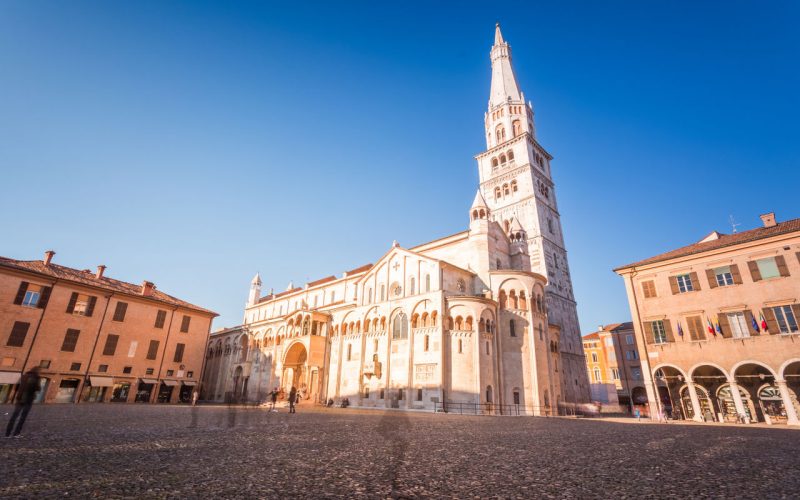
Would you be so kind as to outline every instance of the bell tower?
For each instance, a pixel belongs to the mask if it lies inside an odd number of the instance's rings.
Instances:
[[[486,150],[475,157],[478,163],[480,190],[488,207],[489,218],[498,222],[517,248],[518,263],[527,258],[530,266],[519,266],[547,277],[546,299],[549,323],[560,326],[561,336],[560,346],[563,361],[564,397],[576,401],[588,400],[589,390],[576,307],[550,166],[552,157],[537,140],[533,104],[525,99],[513,68],[511,46],[505,41],[498,23],[495,29],[494,43],[490,52],[492,74],[488,105],[484,118]]]

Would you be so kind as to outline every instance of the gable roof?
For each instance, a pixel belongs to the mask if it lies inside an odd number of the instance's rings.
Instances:
[[[754,241],[793,232],[800,231],[800,218],[778,223],[771,227],[763,227],[731,234],[717,233],[718,237],[714,239],[705,238],[701,241],[636,262],[612,269],[618,271],[634,267],[701,253],[727,247]]]
[[[155,301],[212,315],[219,316],[215,312],[192,304],[162,292],[154,288],[151,295],[141,295],[142,286],[107,277],[97,278],[94,272],[86,270],[80,270],[52,263],[46,266],[42,260],[26,261],[0,257],[0,267],[29,272],[50,278],[54,278],[79,284],[136,297],[141,299]]]

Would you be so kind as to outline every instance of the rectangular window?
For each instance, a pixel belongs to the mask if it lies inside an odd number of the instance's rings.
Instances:
[[[62,341],[61,351],[68,352],[74,352],[76,347],[80,332],[79,330],[73,329],[67,329],[63,342]]]
[[[136,351],[138,347],[138,341],[133,340],[135,341],[131,341],[127,357],[131,358],[135,356]]]
[[[514,391],[513,394],[513,404],[518,405],[520,404],[520,394],[518,391]]]
[[[690,274],[682,274],[684,275],[679,275],[675,277],[678,285],[679,292],[682,293],[688,292],[694,290],[692,280]]]
[[[779,327],[780,333],[793,333],[798,331],[798,326],[797,319],[792,310],[791,306],[787,305],[774,307],[772,309]]]
[[[158,309],[154,327],[160,329],[164,327],[167,313],[167,311],[163,310],[159,310]]]
[[[399,389],[398,392],[398,400],[403,400],[404,398],[404,391],[403,389]]]
[[[25,339],[31,323],[26,322],[22,322],[16,321],[13,326],[11,333],[7,341],[6,345],[10,347],[23,347]]]
[[[105,345],[102,354],[112,356],[115,354],[116,349],[119,338],[119,336],[114,334],[108,334]]]
[[[96,297],[77,293],[78,292],[73,292],[69,301],[66,312],[69,314],[91,317],[93,314],[94,308],[96,304]]]
[[[385,400],[385,391],[382,387],[380,390],[379,397],[379,399],[383,400],[384,398]]]
[[[41,360],[39,366],[40,368],[44,368],[45,369],[49,368],[51,364],[51,360]]]
[[[130,366],[125,366],[123,369],[123,374],[130,374],[132,371],[132,367]]]
[[[613,380],[620,380],[619,370],[616,368],[612,368],[611,371],[611,376]]]
[[[643,281],[642,284],[643,293],[645,298],[652,298],[657,296],[656,293],[655,284],[653,280],[649,280],[647,281]]]
[[[146,375],[153,375],[154,373],[154,369],[152,368],[147,368],[146,371]]]
[[[417,388],[417,401],[422,401],[423,399],[423,389],[419,388],[418,390]]]
[[[511,319],[509,324],[510,332],[510,336],[512,337],[516,337],[516,331],[515,324],[515,320]]]
[[[734,285],[734,281],[730,266],[724,266],[722,267],[714,268],[713,271],[716,281],[718,287]]]
[[[100,364],[98,368],[98,372],[103,373],[107,372],[108,370],[108,365],[106,364]]]
[[[150,360],[154,360],[157,358],[157,354],[159,346],[159,341],[157,340],[151,340],[150,342],[146,359]]]
[[[128,304],[124,302],[119,302],[116,304],[115,311],[113,317],[113,321],[117,321],[120,322],[124,321],[127,309]]]
[[[42,287],[38,285],[28,285],[27,289],[23,297],[22,304],[23,306],[32,307],[37,307],[40,299]]]
[[[667,342],[667,338],[665,329],[664,324],[662,320],[659,320],[651,322],[652,328],[653,333],[654,343],[659,344]],[[636,351],[628,351],[634,353]]]
[[[193,378],[193,371],[188,371],[186,375],[188,379],[189,378]]]
[[[744,312],[728,313],[727,316],[728,323],[733,338],[742,338],[749,337],[749,326],[747,323]]]
[[[176,344],[176,348],[173,361],[177,363],[182,362],[185,346],[185,344],[181,343]]]
[[[174,370],[170,369],[168,371],[167,369],[166,375],[171,377],[172,376],[174,375]]]
[[[81,367],[81,363],[79,363],[73,362],[72,364],[71,362],[70,370],[73,371],[80,371]]]
[[[634,336],[631,334],[627,334],[626,337],[626,344],[629,345],[633,345],[634,343]]]
[[[700,316],[692,316],[686,318],[687,323],[689,327],[690,339],[694,341],[706,339],[705,328],[702,320]]]
[[[364,390],[364,396],[362,396],[366,399],[369,399],[370,393],[369,387],[365,387]]]
[[[609,337],[605,339],[605,343],[607,347],[613,347],[613,339],[610,337]]]
[[[191,321],[191,317],[187,315],[183,315],[180,330],[181,332],[186,333],[189,331],[190,321]]]
[[[773,256],[769,258],[755,260],[761,279],[766,279],[773,278],[781,276],[776,260]]]
[[[598,358],[597,353],[593,353],[595,352],[591,353],[592,362],[595,363],[599,362],[598,361]]]

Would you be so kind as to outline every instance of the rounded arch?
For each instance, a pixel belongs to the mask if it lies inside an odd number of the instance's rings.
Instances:
[[[772,376],[778,378],[775,372],[770,366],[763,362],[754,360],[745,360],[737,363],[732,367],[730,373],[735,377],[739,369],[746,365],[753,365],[758,366],[767,370]]]
[[[778,371],[780,379],[786,380],[786,371],[789,367],[791,365],[795,363],[800,363],[800,358],[792,358],[782,363]],[[800,364],[798,367],[798,372],[800,372]]]
[[[693,366],[688,372],[693,381],[697,370],[704,367],[711,367],[715,368],[721,372],[724,376],[726,380],[730,379],[730,374],[724,369],[720,366],[714,363],[710,362],[702,362]]]
[[[680,375],[684,377],[684,380],[688,380],[687,374],[684,370],[677,366],[669,363],[661,363],[652,368],[653,376],[660,370],[664,370],[662,369],[667,368],[677,371]]]
[[[305,347],[301,340],[296,340],[291,342],[284,351],[283,359],[282,361],[283,365],[291,365],[304,364],[307,358],[307,352]]]

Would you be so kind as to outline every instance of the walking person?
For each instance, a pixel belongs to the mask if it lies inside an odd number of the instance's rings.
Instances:
[[[16,406],[6,429],[6,437],[14,437],[19,438],[22,429],[36,396],[40,389],[39,367],[34,367],[25,374],[23,379],[20,384]]]
[[[276,407],[276,403],[279,395],[279,391],[277,387],[276,386],[270,394],[271,400],[271,406],[270,411],[273,412],[277,412]]]
[[[289,413],[296,413],[295,407],[296,401],[297,403],[298,394],[297,389],[293,386],[292,386],[290,391],[288,401],[289,399]]]
[[[199,396],[197,389],[195,389],[192,394],[192,406],[196,406]]]

